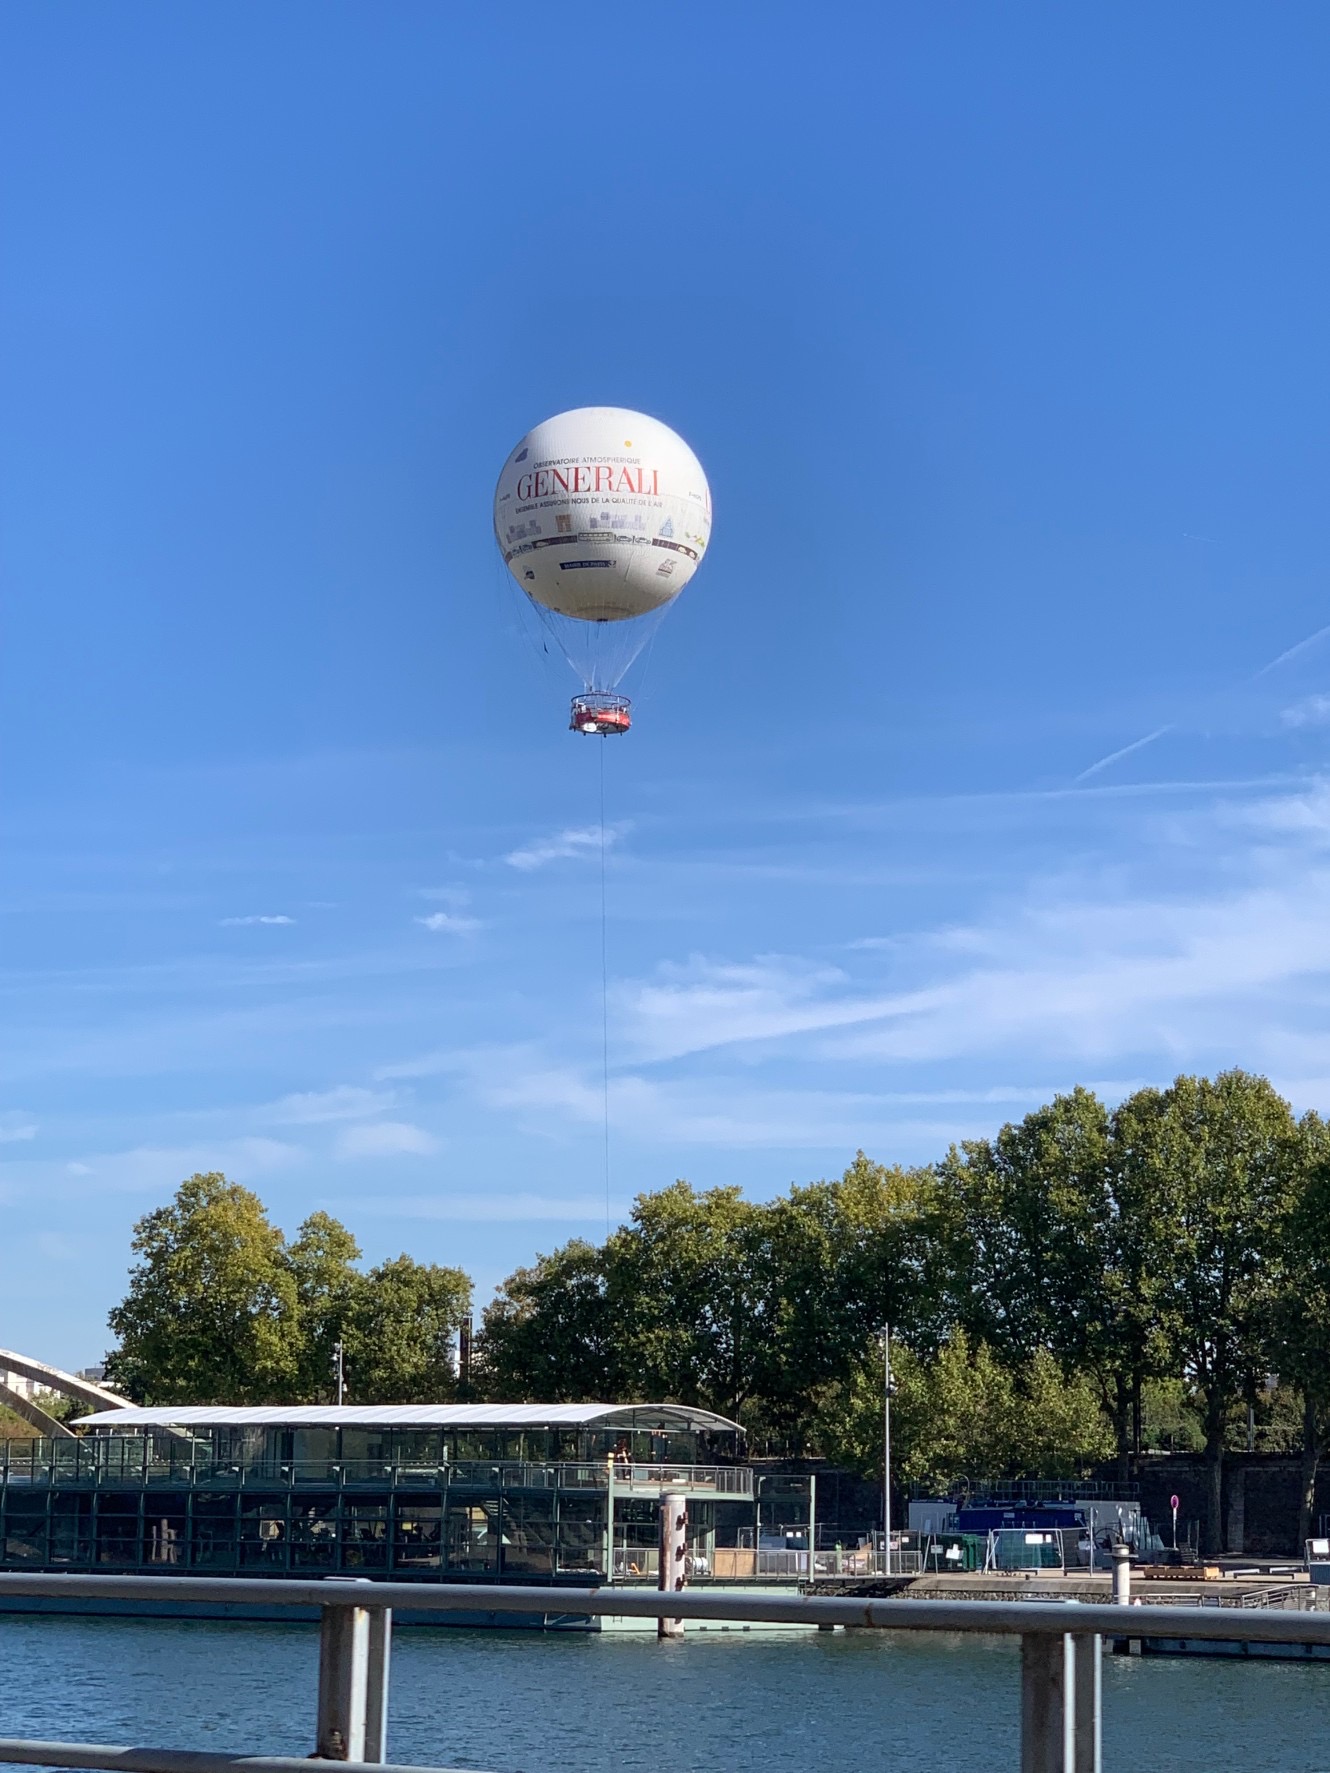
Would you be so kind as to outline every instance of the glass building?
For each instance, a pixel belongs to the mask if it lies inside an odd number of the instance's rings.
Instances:
[[[0,1442],[0,1569],[265,1576],[340,1575],[427,1581],[570,1583],[654,1581],[659,1497],[668,1491],[688,1497],[692,1580],[755,1578],[766,1509],[798,1513],[793,1495],[761,1504],[753,1470],[742,1464],[739,1426],[710,1412],[677,1405],[491,1405],[118,1408],[81,1419],[77,1438]]]

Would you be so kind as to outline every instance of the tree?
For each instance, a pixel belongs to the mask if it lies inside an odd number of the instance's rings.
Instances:
[[[630,1226],[613,1235],[606,1248],[607,1303],[614,1319],[620,1355],[619,1379],[628,1396],[693,1404],[733,1417],[764,1392],[773,1354],[770,1306],[772,1271],[768,1210],[745,1201],[738,1187],[718,1187],[700,1194],[684,1181],[637,1198]]]
[[[404,1254],[380,1264],[356,1280],[345,1328],[347,1389],[353,1401],[381,1403],[446,1400],[456,1394],[456,1380],[453,1363],[454,1337],[471,1308],[471,1281],[460,1268],[418,1263]]]
[[[332,1353],[338,1339],[345,1344],[348,1393],[356,1402],[433,1401],[454,1395],[453,1341],[471,1302],[471,1281],[460,1269],[416,1263],[404,1255],[364,1273],[354,1266],[361,1254],[352,1233],[324,1211],[310,1214],[289,1246],[255,1194],[214,1172],[183,1182],[171,1203],[143,1217],[136,1226],[133,1246],[141,1259],[131,1272],[129,1293],[109,1316],[120,1345],[108,1358],[108,1377],[138,1402],[214,1404],[313,1402],[333,1394]]]
[[[892,1405],[893,1479],[903,1486],[915,1484],[942,1493],[968,1481],[972,1485],[997,1478],[1076,1476],[1111,1450],[1112,1436],[1091,1383],[1082,1377],[1068,1379],[1045,1349],[1014,1370],[983,1342],[975,1342],[957,1325],[929,1358],[894,1347],[892,1365],[897,1389]],[[827,1451],[867,1475],[882,1476],[884,1447],[881,1348],[876,1343],[868,1347],[853,1378],[825,1413],[824,1436]]]
[[[622,1377],[615,1316],[608,1300],[605,1250],[584,1240],[574,1240],[549,1255],[540,1255],[534,1265],[519,1269],[505,1281],[485,1311],[478,1346],[478,1381],[487,1397],[504,1401],[614,1401],[621,1395]]]
[[[299,1367],[295,1386],[300,1397],[311,1402],[332,1397],[335,1389],[334,1353],[337,1342],[345,1343],[364,1277],[353,1265],[360,1259],[361,1250],[349,1230],[325,1212],[317,1211],[305,1220],[286,1252],[287,1266],[295,1288],[299,1333]]]
[[[1068,1375],[1089,1374],[1113,1425],[1122,1477],[1138,1430],[1141,1384],[1161,1360],[1151,1268],[1142,1258],[1141,1231],[1153,1204],[1124,1187],[1109,1113],[1091,1091],[1079,1088],[1000,1130],[995,1140],[967,1141],[939,1164],[935,1214],[939,1247],[945,1254],[951,1314],[1009,1364],[1026,1365],[1045,1349]]]
[[[138,1403],[227,1403],[268,1402],[287,1397],[297,1380],[300,1363],[297,1293],[281,1232],[270,1224],[259,1197],[217,1172],[190,1176],[170,1204],[146,1215],[136,1224],[132,1247],[139,1256],[125,1300],[110,1313],[110,1325],[120,1343],[107,1362],[108,1377]]]
[[[930,1215],[935,1190],[932,1172],[879,1165],[860,1151],[840,1179],[793,1188],[767,1210],[770,1357],[763,1376],[764,1411],[772,1424],[800,1444],[813,1434],[825,1388],[845,1383],[855,1372],[863,1347],[889,1323],[899,1335],[923,1335],[932,1314],[933,1289],[928,1278]]]
[[[1171,1346],[1174,1368],[1192,1385],[1204,1438],[1207,1467],[1206,1550],[1216,1552],[1223,1548],[1222,1493],[1223,1458],[1229,1417],[1235,1403],[1250,1395],[1265,1365],[1278,1270],[1278,1244],[1298,1170],[1299,1144],[1291,1111],[1267,1080],[1234,1070],[1210,1080],[1181,1075],[1168,1090],[1143,1090],[1124,1101],[1114,1116],[1117,1159],[1127,1199],[1151,1203],[1139,1221],[1142,1264],[1152,1275],[1161,1333]]]
[[[1269,1357],[1271,1366],[1298,1391],[1302,1407],[1298,1543],[1304,1543],[1312,1534],[1316,1479],[1330,1429],[1330,1125],[1314,1114],[1307,1114],[1299,1124],[1297,1169],[1289,1209],[1278,1238],[1276,1272],[1269,1314]]]
[[[771,1204],[747,1202],[736,1187],[697,1192],[684,1181],[637,1199],[630,1222],[599,1247],[577,1240],[509,1276],[485,1314],[480,1345],[482,1385],[498,1398],[655,1398],[697,1403],[804,1445],[812,1432],[823,1390],[850,1377],[863,1342],[887,1320],[910,1323],[917,1314],[926,1210],[933,1184],[931,1172],[886,1168],[859,1153],[841,1179],[798,1187]]]

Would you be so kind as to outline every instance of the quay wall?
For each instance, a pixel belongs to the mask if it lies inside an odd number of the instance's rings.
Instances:
[[[1227,1552],[1261,1558],[1303,1556],[1297,1533],[1302,1488],[1299,1455],[1227,1453],[1224,1460],[1222,1508]],[[1206,1463],[1202,1454],[1160,1454],[1144,1454],[1134,1461],[1134,1480],[1138,1483],[1143,1510],[1167,1543],[1171,1529],[1170,1495],[1179,1495],[1179,1541],[1185,1541],[1190,1523],[1205,1521],[1207,1485]],[[1314,1533],[1322,1516],[1330,1517],[1330,1463],[1326,1461],[1318,1474],[1312,1523]],[[1116,1467],[1105,1466],[1098,1475],[1110,1477]]]
[[[1258,1558],[1302,1557],[1303,1548],[1298,1539],[1301,1474],[1298,1454],[1228,1453],[1224,1456],[1223,1521],[1227,1552]],[[842,1540],[847,1544],[882,1526],[881,1485],[813,1459],[753,1460],[754,1468],[763,1475],[817,1476],[816,1512],[820,1547]],[[1179,1495],[1179,1543],[1187,1542],[1189,1527],[1195,1539],[1205,1518],[1207,1489],[1206,1465],[1202,1453],[1148,1453],[1133,1459],[1131,1476],[1144,1512],[1167,1545],[1171,1531],[1170,1496]],[[1315,1533],[1321,1521],[1330,1529],[1330,1461],[1326,1459],[1318,1475],[1312,1524]],[[1108,1461],[1093,1473],[1111,1494],[1118,1486],[1117,1464]],[[899,1521],[905,1520],[906,1495],[898,1490],[893,1503]],[[791,1521],[800,1520],[796,1505]]]

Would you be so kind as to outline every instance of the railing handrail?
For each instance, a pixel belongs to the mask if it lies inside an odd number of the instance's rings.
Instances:
[[[65,1768],[101,1769],[108,1773],[228,1773],[309,1773],[322,1767],[340,1773],[461,1773],[457,1770],[328,1759],[315,1756],[297,1757],[233,1755],[211,1752],[0,1738],[0,1764],[27,1764]]]
[[[143,1486],[176,1483],[186,1486],[255,1487],[272,1484],[288,1488],[311,1484],[344,1488],[350,1485],[382,1483],[395,1488],[402,1479],[473,1482],[479,1473],[498,1473],[501,1483],[513,1475],[527,1479],[536,1473],[554,1478],[543,1487],[605,1490],[611,1481],[608,1459],[564,1460],[501,1458],[467,1458],[433,1462],[408,1459],[320,1458],[277,1460],[266,1456],[248,1460],[217,1457],[129,1460],[86,1457],[7,1461],[0,1442],[0,1479],[19,1486],[86,1483],[94,1487]],[[715,1490],[717,1494],[747,1496],[754,1494],[755,1474],[752,1467],[655,1460],[634,1460],[613,1466],[613,1483],[623,1487],[670,1483]],[[97,1442],[81,1443],[95,1449]]]
[[[1162,1603],[1126,1608],[1114,1604],[1035,1601],[924,1600],[645,1591],[548,1585],[435,1584],[178,1576],[132,1576],[0,1572],[0,1596],[67,1597],[149,1601],[306,1607],[386,1607],[394,1610],[676,1618],[756,1623],[824,1625],[1029,1637],[1094,1634],[1118,1638],[1176,1638],[1330,1645],[1330,1613],[1288,1612],[1243,1607],[1191,1608]]]

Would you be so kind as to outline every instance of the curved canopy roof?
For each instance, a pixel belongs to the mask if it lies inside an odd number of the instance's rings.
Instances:
[[[528,1403],[520,1404],[302,1405],[290,1406],[130,1406],[90,1414],[79,1419],[75,1427],[122,1431],[148,1428],[255,1427],[341,1427],[489,1429],[528,1429],[582,1427],[741,1432],[738,1424],[707,1410],[676,1404]]]

